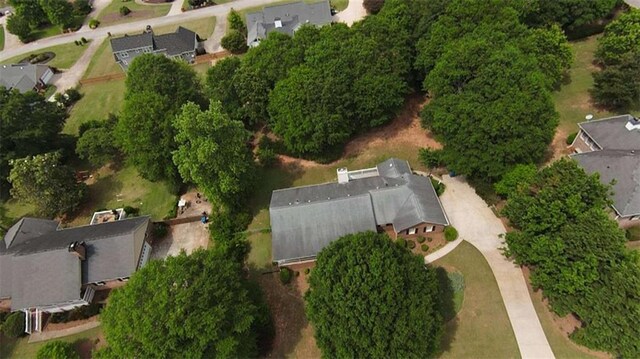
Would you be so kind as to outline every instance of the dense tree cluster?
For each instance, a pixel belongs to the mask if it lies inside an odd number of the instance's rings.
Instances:
[[[51,217],[64,214],[75,210],[80,203],[84,195],[85,189],[84,183],[77,183],[74,170],[70,167],[62,164],[62,157],[59,151],[32,156],[10,161],[12,166],[8,179],[12,186],[11,195],[15,198],[35,206],[38,213],[47,217]]]
[[[109,346],[97,355],[102,358],[161,358],[178,357],[201,358],[242,358],[255,357],[258,352],[259,335],[268,324],[269,317],[265,307],[259,300],[260,296],[247,281],[242,271],[242,265],[221,252],[212,250],[198,250],[187,256],[184,252],[176,256],[171,256],[163,261],[152,261],[131,277],[126,286],[111,293],[108,304],[101,314],[101,320]]]
[[[114,159],[119,152],[117,145],[114,140],[114,129],[118,119],[114,115],[110,115],[106,121],[90,121],[83,123],[79,130],[79,137],[76,144],[76,153],[82,159],[86,159],[94,166],[101,166]]]
[[[46,24],[51,24],[65,28],[72,27],[76,16],[83,16],[87,14],[91,11],[91,7],[87,0],[79,0],[72,3],[66,0],[9,0],[9,4],[14,7],[14,13],[7,19],[7,30],[11,33],[19,37],[21,41],[25,42],[30,40],[31,32],[35,29]]]
[[[426,75],[423,85],[432,97],[432,101],[424,108],[422,115],[423,125],[428,126],[445,145],[440,158],[452,171],[494,182],[517,163],[534,163],[541,160],[553,136],[558,120],[550,94],[570,65],[572,57],[567,41],[559,28],[531,29],[520,21],[521,13],[508,2],[500,0],[484,2],[457,0],[447,6],[446,11],[432,25],[428,34],[419,40],[416,64]]]
[[[558,24],[565,30],[572,31],[586,25],[592,24],[604,18],[612,12],[621,1],[617,0],[556,0],[552,1],[544,0],[529,0],[522,3],[524,19],[527,24],[538,26],[543,26],[553,24]]]
[[[525,186],[521,186],[511,193],[504,212],[517,230],[507,234],[508,253],[514,256],[517,262],[529,266],[532,270],[531,280],[534,287],[542,288],[553,310],[561,315],[572,313],[584,324],[571,335],[574,340],[590,348],[609,351],[620,357],[640,357],[640,329],[637,325],[637,317],[640,313],[640,259],[637,253],[626,249],[624,233],[605,211],[609,189],[601,184],[597,175],[587,175],[574,161],[563,159],[542,170]]]
[[[195,73],[187,64],[169,59],[163,56],[146,54],[136,58],[129,66],[126,82],[126,90],[124,107],[115,129],[121,148],[128,158],[137,168],[142,176],[152,181],[164,179],[175,184],[180,182],[177,170],[172,160],[172,152],[178,148],[175,139],[176,132],[173,126],[173,120],[180,111],[182,105],[190,101],[200,105],[204,104],[198,80]]]
[[[9,186],[7,180],[10,169],[9,161],[54,150],[60,148],[59,135],[67,114],[54,103],[46,101],[44,97],[34,92],[29,92],[22,94],[17,91],[11,91],[0,87],[0,186],[3,190],[2,197],[6,197]]]
[[[640,101],[640,37],[638,33],[640,29],[640,10],[632,9],[609,24],[605,29],[604,35],[598,41],[598,46],[595,56],[596,60],[602,67],[601,71],[594,73],[594,87],[592,93],[595,101],[599,104],[612,109],[626,109]]]
[[[309,278],[310,288],[305,297],[308,316],[314,327],[317,343],[325,357],[381,358],[391,356],[404,358],[421,358],[434,356],[438,349],[442,328],[442,319],[438,311],[438,284],[435,271],[425,266],[423,258],[416,256],[392,241],[384,234],[366,232],[343,237],[333,242],[318,254],[316,265]]]

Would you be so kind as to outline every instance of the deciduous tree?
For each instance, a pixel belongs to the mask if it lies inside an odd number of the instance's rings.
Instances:
[[[35,206],[38,213],[48,217],[65,214],[77,208],[85,192],[85,187],[83,183],[77,183],[73,169],[61,163],[61,156],[58,151],[11,161],[12,168],[8,179],[12,185],[11,195],[15,198]]]
[[[255,171],[255,165],[250,151],[247,144],[250,135],[241,122],[230,120],[227,114],[223,114],[220,102],[212,101],[207,111],[201,111],[197,105],[190,103],[183,106],[182,111],[173,122],[176,132],[175,141],[177,145],[177,150],[173,152],[173,160],[183,179],[194,182],[202,189],[209,198],[215,199],[232,208],[241,204],[251,188]]]
[[[255,300],[259,295],[251,292],[242,270],[241,264],[213,251],[198,250],[190,255],[182,253],[162,261],[152,261],[132,276],[126,286],[113,292],[106,307],[100,316],[109,349],[101,357],[124,358],[136,357],[145,358],[187,357],[191,358],[236,357],[246,358],[256,356],[259,326],[264,324],[265,313]]]
[[[78,138],[76,145],[76,152],[80,158],[88,160],[93,166],[99,166],[104,164],[111,160],[117,155],[118,151],[114,136],[114,132],[115,122],[108,122],[101,126],[88,129]]]
[[[442,331],[442,320],[438,311],[438,284],[434,270],[425,266],[423,258],[416,256],[393,242],[384,234],[366,232],[343,237],[333,242],[318,254],[316,265],[309,278],[310,289],[305,296],[307,313],[315,329],[316,339],[324,357],[386,357],[390,355],[406,358],[421,358],[433,356],[437,352]]]
[[[227,33],[221,40],[221,46],[225,49],[229,51],[233,54],[240,54],[245,52],[248,50],[248,46],[246,43],[247,40],[244,34],[237,30],[231,29]]]
[[[80,358],[78,354],[71,343],[58,340],[48,342],[43,346],[39,349],[36,355],[36,359],[78,359]]]
[[[23,16],[18,14],[10,15],[6,21],[7,31],[12,34],[18,36],[21,42],[25,43],[30,40],[31,28],[29,22]]]

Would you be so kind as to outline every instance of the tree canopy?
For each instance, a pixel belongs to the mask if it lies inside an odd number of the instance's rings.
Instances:
[[[88,122],[93,126],[87,128],[81,132],[76,145],[76,152],[80,158],[88,160],[93,166],[101,166],[114,158],[118,153],[118,149],[114,137],[114,129],[118,119],[114,117],[110,117],[105,121]]]
[[[109,348],[101,353],[103,357],[122,358],[126,357],[155,358],[180,357],[199,358],[219,358],[252,357],[257,354],[257,325],[261,324],[262,313],[253,298],[239,262],[213,251],[198,250],[187,256],[184,252],[176,256],[171,256],[163,261],[152,261],[133,275],[125,286],[112,292],[108,304],[100,316]]]
[[[518,187],[510,196],[504,212],[517,230],[507,234],[508,254],[514,256],[517,262],[532,267],[531,281],[534,287],[542,288],[553,310],[561,315],[574,313],[583,325],[570,335],[577,342],[593,349],[609,351],[621,357],[637,357],[640,353],[640,330],[636,324],[636,313],[640,313],[640,260],[639,255],[626,249],[624,233],[604,210],[609,201],[607,196],[609,189],[601,184],[597,175],[588,175],[571,160],[563,159],[540,171],[528,185]]]
[[[36,359],[79,359],[80,357],[76,351],[71,343],[58,340],[53,341],[49,341],[43,346],[39,349],[36,355]]]
[[[442,320],[437,310],[438,294],[438,284],[434,269],[424,267],[424,260],[391,241],[386,235],[367,232],[345,236],[333,242],[318,254],[316,265],[309,278],[310,289],[305,296],[308,317],[314,326],[317,343],[325,357],[368,357],[375,358],[393,356],[408,358],[421,358],[433,356],[437,352],[442,331]]]
[[[522,3],[523,11],[525,20],[529,25],[542,26],[553,24],[558,24],[564,29],[571,31],[582,26],[593,23],[609,15],[620,2],[617,0],[556,0],[552,1],[542,0],[530,0]]]
[[[232,120],[223,112],[220,103],[212,100],[208,110],[202,112],[196,104],[188,103],[182,107],[182,111],[174,120],[176,135],[177,150],[173,152],[173,160],[184,180],[193,181],[209,198],[217,200],[223,204],[232,207],[239,205],[246,196],[252,185],[255,171],[255,167],[251,152],[247,144],[250,135],[241,122]]]

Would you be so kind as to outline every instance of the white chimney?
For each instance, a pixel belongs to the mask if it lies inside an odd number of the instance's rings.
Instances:
[[[349,182],[349,178],[348,169],[346,168],[339,168],[337,169],[338,183],[341,184],[347,183]]]

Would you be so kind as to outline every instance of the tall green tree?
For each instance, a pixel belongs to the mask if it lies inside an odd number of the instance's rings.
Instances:
[[[585,25],[593,23],[609,15],[620,2],[617,0],[557,0],[553,1],[541,0],[530,0],[522,3],[523,15],[526,23],[536,26],[541,26],[553,24],[558,24],[564,29],[570,31]]]
[[[29,42],[31,33],[31,28],[29,22],[23,16],[18,14],[15,14],[8,17],[6,21],[6,27],[8,32],[16,36],[24,43]]]
[[[38,0],[9,0],[8,2],[14,9],[15,14],[27,21],[32,28],[35,28],[44,24],[48,23],[48,19],[40,4]]]
[[[177,150],[173,152],[173,160],[183,178],[188,181],[193,181],[209,198],[216,199],[230,207],[236,207],[241,204],[251,188],[255,171],[255,165],[250,151],[247,145],[250,135],[241,122],[231,120],[228,115],[224,114],[220,102],[212,101],[208,110],[202,112],[197,105],[190,103],[183,106],[182,111],[173,122],[176,132],[175,141],[178,145]]]
[[[80,158],[88,160],[93,166],[100,166],[112,160],[118,153],[117,145],[114,139],[114,129],[116,122],[107,121],[100,126],[89,128],[80,135],[76,144],[76,152]]]
[[[76,209],[80,203],[85,193],[85,184],[77,183],[73,169],[61,163],[61,156],[58,151],[10,161],[12,166],[8,181],[12,184],[11,195],[16,199],[35,206],[38,213],[48,217],[66,214]]]
[[[66,117],[66,112],[47,100],[42,96],[32,91],[22,94],[17,91],[10,91],[0,87],[0,187],[3,191],[2,195],[6,195],[9,187],[7,180],[10,168],[9,164],[10,160],[51,151],[59,148],[58,138]]]
[[[244,358],[257,356],[257,334],[264,314],[256,302],[243,273],[241,264],[215,252],[199,250],[189,255],[182,253],[162,261],[152,261],[132,276],[127,285],[114,291],[101,315],[101,320],[109,348],[101,357],[123,358],[127,357],[152,358],[182,357],[197,358]]]
[[[241,65],[241,61],[239,57],[232,56],[223,59],[219,61],[213,66],[208,69],[205,82],[205,94],[213,101],[219,101],[224,112],[229,115],[231,119],[243,121],[242,104],[235,86],[234,76],[236,72]]]
[[[622,14],[619,18],[607,25],[604,32],[603,36],[598,39],[598,47],[595,54],[596,60],[602,65],[614,65],[619,64],[626,55],[630,53],[638,53],[640,50],[640,10],[636,9],[631,9],[626,13]]]
[[[345,236],[333,242],[318,254],[316,265],[310,276],[309,282],[310,288],[305,296],[307,314],[314,328],[317,343],[325,357],[364,357],[379,358],[391,355],[404,358],[421,358],[433,356],[438,351],[443,322],[438,311],[438,284],[434,269],[424,266],[424,260],[391,241],[385,234],[365,232]]]
[[[74,17],[73,5],[69,2],[65,0],[39,0],[39,4],[49,20],[52,24],[60,26],[63,28],[67,28],[73,23]]]

